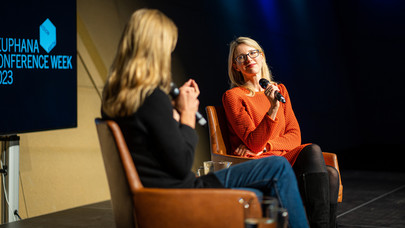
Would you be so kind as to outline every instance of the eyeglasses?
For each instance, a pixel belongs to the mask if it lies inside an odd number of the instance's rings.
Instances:
[[[236,57],[234,60],[239,63],[244,63],[246,61],[247,57],[248,56],[253,59],[259,56],[260,52],[259,50],[255,49],[256,50],[251,50],[246,54],[242,54]]]

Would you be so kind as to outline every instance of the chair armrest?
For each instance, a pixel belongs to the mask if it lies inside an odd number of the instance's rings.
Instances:
[[[337,155],[333,153],[323,152],[323,154],[326,166],[327,165],[333,167],[338,171],[339,175],[339,189],[338,198],[338,202],[342,202],[343,198],[343,187],[341,179],[341,175],[340,170],[338,164]]]
[[[232,162],[232,166],[233,165],[244,162],[251,160],[255,160],[252,158],[243,157],[232,155],[226,155],[215,153],[211,153],[211,160],[214,161],[227,161]]]
[[[327,152],[323,152],[323,154],[325,162],[326,165],[334,167],[337,169],[338,169],[338,165],[337,158],[336,154]]]
[[[249,200],[253,199],[257,202],[257,198],[254,192],[242,190],[222,189],[165,189],[145,188],[135,192],[134,203],[139,227],[148,224],[148,227],[194,227],[222,227],[243,227],[243,208],[239,199]],[[261,212],[258,208],[257,214]]]

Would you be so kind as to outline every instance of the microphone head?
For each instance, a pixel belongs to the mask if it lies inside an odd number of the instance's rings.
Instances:
[[[172,98],[173,99],[174,99],[178,96],[180,92],[177,86],[174,82],[171,82],[171,88],[170,93],[169,93]]]
[[[263,78],[262,77],[259,81],[260,86],[264,89],[266,89],[269,83],[270,83],[267,79]]]

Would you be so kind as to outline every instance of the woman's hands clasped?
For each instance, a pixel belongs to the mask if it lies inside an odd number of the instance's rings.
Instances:
[[[242,144],[240,145],[239,146],[239,147],[235,149],[234,154],[242,157],[254,157],[259,156],[263,154],[263,151],[256,153],[255,153],[250,150],[249,149],[246,145]]]
[[[179,112],[180,118],[180,123],[185,124],[195,129],[195,125],[196,119],[195,115],[198,110],[199,102],[198,97],[200,93],[200,92],[199,88],[197,84],[193,79],[189,79],[184,85],[179,88],[180,93],[179,94],[175,100],[175,107],[178,112]]]

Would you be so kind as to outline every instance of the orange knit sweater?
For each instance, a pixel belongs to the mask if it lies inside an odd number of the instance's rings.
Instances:
[[[287,99],[285,104],[281,103],[274,121],[266,114],[271,105],[264,92],[256,92],[254,96],[250,96],[248,89],[241,87],[235,87],[225,92],[222,99],[228,123],[231,148],[232,154],[238,146],[242,144],[246,145],[252,152],[257,153],[262,151],[266,148],[262,155],[256,156],[253,158],[259,158],[272,155],[283,156],[293,165],[299,153],[307,144],[301,146],[301,134],[298,122],[293,111],[287,89],[283,84],[279,84],[280,93]]]

